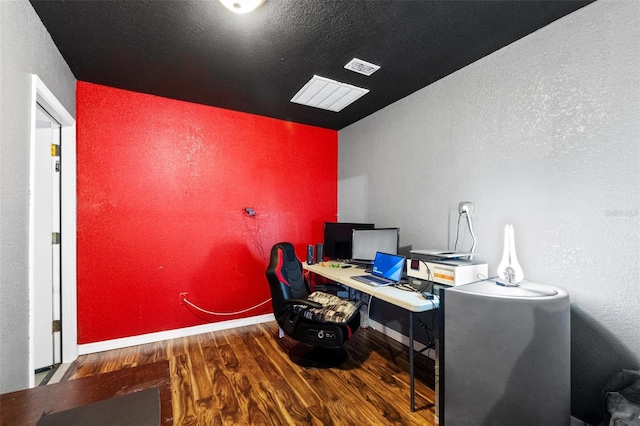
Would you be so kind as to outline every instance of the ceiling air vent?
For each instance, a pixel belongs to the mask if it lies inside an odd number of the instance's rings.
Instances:
[[[338,112],[358,99],[369,92],[370,90],[339,82],[326,78],[315,75],[310,79],[291,100],[291,102],[322,109]]]
[[[380,69],[380,66],[376,65],[360,59],[354,58],[348,63],[344,66],[344,68],[364,75],[369,76],[379,69]]]

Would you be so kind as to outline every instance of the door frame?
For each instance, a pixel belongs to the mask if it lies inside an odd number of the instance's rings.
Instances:
[[[77,333],[77,300],[76,235],[77,223],[76,204],[76,121],[36,74],[32,74],[31,106],[30,117],[31,126],[30,137],[30,196],[29,219],[29,330],[29,387],[33,387],[35,383],[34,374],[34,325],[33,318],[34,308],[33,304],[35,289],[35,248],[34,227],[35,213],[34,209],[36,104],[38,104],[61,125],[61,154],[60,159],[62,168],[61,175],[61,296],[62,346],[62,363],[72,363],[78,356]]]
[[[60,182],[61,174],[53,168],[60,162],[59,153],[55,152],[52,147],[60,144],[61,132],[61,125],[38,105],[36,111],[36,140],[34,176],[35,176],[34,199],[35,218],[34,225],[35,274],[33,303],[34,307],[32,316],[34,323],[34,368],[36,372],[61,363],[61,333],[52,331],[52,321],[61,320],[60,251],[61,245],[53,245],[53,232],[60,232]]]

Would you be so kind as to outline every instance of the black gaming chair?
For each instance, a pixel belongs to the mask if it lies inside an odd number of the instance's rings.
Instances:
[[[335,295],[318,291],[311,293],[303,274],[302,264],[296,255],[292,243],[282,242],[273,246],[266,275],[271,291],[273,311],[279,326],[284,333],[300,343],[289,350],[289,357],[295,363],[305,367],[324,368],[335,367],[345,362],[349,354],[342,345],[360,326],[359,302],[340,298]]]

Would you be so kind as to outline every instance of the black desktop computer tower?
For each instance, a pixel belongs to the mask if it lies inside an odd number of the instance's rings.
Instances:
[[[319,263],[324,261],[324,244],[322,243],[318,243],[316,246],[316,263]]]

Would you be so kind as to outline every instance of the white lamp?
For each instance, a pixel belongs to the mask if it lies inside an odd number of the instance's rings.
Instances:
[[[242,14],[250,12],[254,10],[262,4],[265,0],[220,0],[221,3],[230,10],[236,13]]]
[[[504,246],[502,259],[498,266],[497,274],[500,279],[497,284],[508,286],[516,286],[524,279],[523,271],[518,262],[515,249],[513,225],[505,225]]]

